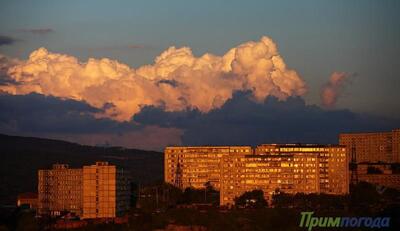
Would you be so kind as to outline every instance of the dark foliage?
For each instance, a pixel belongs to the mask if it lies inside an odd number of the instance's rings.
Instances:
[[[219,205],[219,192],[214,189],[211,187],[206,187],[203,189],[186,188],[181,196],[178,201],[179,204],[185,204],[202,203],[215,205]]]
[[[237,207],[248,208],[258,208],[256,209],[263,208],[264,208],[269,205],[268,204],[266,200],[264,198],[264,194],[262,190],[255,190],[247,192],[244,193],[240,196],[236,198],[235,199],[235,204]]]

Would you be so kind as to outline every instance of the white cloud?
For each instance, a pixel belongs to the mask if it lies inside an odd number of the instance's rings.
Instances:
[[[269,37],[262,37],[260,41],[250,41],[233,48],[223,55],[219,56],[207,53],[198,58],[194,56],[190,48],[186,47],[180,48],[170,47],[156,58],[154,64],[141,66],[136,70],[120,62],[108,59],[90,59],[84,63],[79,62],[76,57],[49,52],[44,47],[32,52],[28,60],[19,63],[8,69],[8,75],[16,82],[0,86],[0,90],[13,94],[26,94],[34,92],[47,95],[84,101],[97,108],[105,108],[105,112],[98,117],[107,117],[120,121],[126,121],[140,111],[141,106],[145,105],[164,106],[167,111],[178,111],[187,108],[197,108],[203,112],[222,106],[226,100],[230,99],[235,90],[249,90],[257,101],[263,101],[267,96],[272,95],[284,101],[288,96],[297,95],[303,95],[306,91],[305,83],[295,71],[287,68],[285,62],[279,54],[275,43]]]

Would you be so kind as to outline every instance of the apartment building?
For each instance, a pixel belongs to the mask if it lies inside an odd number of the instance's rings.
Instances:
[[[83,166],[83,214],[82,218],[86,219],[89,218],[104,218],[120,216],[129,209],[130,197],[129,199],[130,192],[127,174],[123,169],[119,169],[114,165],[110,165],[106,162],[96,162],[96,164],[88,166]]]
[[[61,215],[65,212],[70,212],[84,219],[97,218],[111,218],[121,216],[129,207],[130,193],[128,176],[127,172],[114,165],[111,165],[107,162],[97,162],[93,165],[85,166],[82,168],[69,168],[69,166],[64,164],[55,164],[52,169],[40,170],[38,172],[39,179],[38,184],[38,214],[43,215],[57,216]]]
[[[78,216],[82,216],[82,169],[71,168],[66,164],[53,164],[52,169],[40,170],[38,172],[38,214],[47,214],[53,216],[61,215],[61,212],[68,211]]]
[[[353,153],[353,155],[356,163],[364,163],[368,162],[375,163],[379,162],[390,163],[400,163],[400,129],[396,129],[388,132],[353,133],[344,133],[339,135],[339,144],[347,146],[348,155],[351,157]]]
[[[266,199],[270,199],[276,189],[290,193],[302,192],[307,193],[347,194],[349,189],[348,168],[346,150],[343,146],[322,145],[278,144],[267,144],[258,146],[254,150],[250,146],[176,147],[166,147],[165,152],[165,181],[183,189],[188,187],[203,188],[207,182],[220,191],[220,205],[233,205],[235,197],[240,196],[243,192],[259,189],[263,190]]]

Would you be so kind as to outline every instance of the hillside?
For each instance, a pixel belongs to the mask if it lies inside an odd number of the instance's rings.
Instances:
[[[0,151],[1,155],[0,168],[0,183],[1,187],[0,194],[0,205],[9,204],[14,204],[18,193],[30,191],[36,191],[37,183],[37,170],[40,169],[50,168],[53,163],[65,163],[70,165],[70,167],[80,167],[85,164],[91,164],[97,161],[107,161],[127,169],[131,172],[131,177],[134,182],[147,183],[162,180],[163,172],[163,155],[159,152],[120,148],[121,147],[100,147],[86,146],[63,141],[38,138],[28,137],[9,136],[0,134]]]

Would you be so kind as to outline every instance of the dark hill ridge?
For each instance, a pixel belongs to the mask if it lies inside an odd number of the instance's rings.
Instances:
[[[86,164],[92,164],[96,161],[107,161],[122,167],[130,171],[133,182],[147,183],[162,180],[163,174],[163,157],[162,153],[153,151],[147,151],[117,147],[97,147],[81,145],[64,141],[29,137],[10,136],[0,134],[0,183],[1,187],[0,194],[0,204],[14,204],[17,195],[22,192],[37,191],[37,170],[40,169],[50,168],[55,163],[65,163],[70,165],[70,167],[80,167]]]

